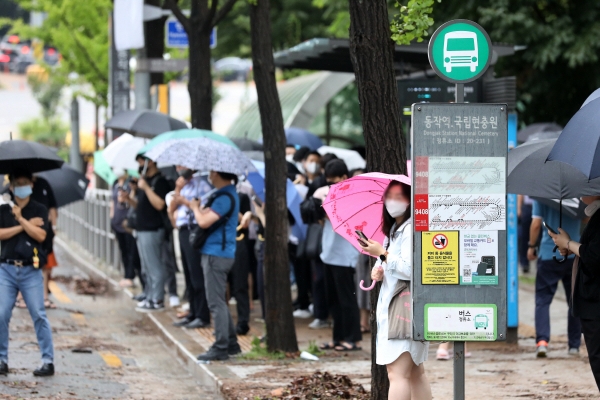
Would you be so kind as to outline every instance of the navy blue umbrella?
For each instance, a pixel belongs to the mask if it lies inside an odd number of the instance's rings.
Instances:
[[[576,113],[566,125],[548,156],[547,160],[552,161],[560,161],[570,165],[583,172],[585,176],[592,180],[600,176],[600,99],[595,99],[584,106]]]
[[[321,139],[312,133],[304,129],[293,127],[289,128],[285,129],[286,138],[288,143],[302,147],[307,147],[314,151],[323,146]]]

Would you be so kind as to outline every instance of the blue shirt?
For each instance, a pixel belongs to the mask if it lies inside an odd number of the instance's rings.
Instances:
[[[322,252],[320,256],[322,262],[326,264],[337,266],[350,267],[354,268],[357,264],[359,253],[348,241],[334,231],[331,222],[326,217],[323,229],[322,240]]]
[[[218,195],[221,193],[231,193],[235,202],[231,216],[227,223],[218,227],[215,231],[210,234],[200,252],[205,255],[232,259],[235,258],[236,244],[236,229],[238,224],[239,202],[239,198],[234,185],[228,185],[216,191],[214,195],[218,196],[209,208],[223,219],[231,208],[231,203],[230,198],[226,195]],[[223,231],[225,231],[225,249],[223,249]]]
[[[201,198],[213,189],[208,183],[205,178],[195,174],[180,191],[180,195],[189,201],[195,198],[205,200]],[[180,205],[177,210],[176,226],[179,227],[189,225],[190,223],[196,224],[193,214],[189,208],[183,205]]]
[[[560,224],[560,216],[559,211],[537,201],[533,201],[532,218],[536,218],[541,219],[547,223],[552,228],[557,231],[559,227],[568,233],[574,242],[579,242],[580,238],[581,221],[570,217],[563,214],[562,221],[562,227]],[[554,255],[561,259],[562,259],[558,251],[554,254],[553,250],[555,245],[552,239],[548,234],[546,229],[542,226],[542,238],[538,255],[541,260],[552,260]],[[570,258],[575,257],[572,254]]]

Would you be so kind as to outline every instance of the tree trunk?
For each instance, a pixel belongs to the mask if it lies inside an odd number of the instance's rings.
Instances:
[[[272,47],[269,0],[255,0],[254,4],[250,3],[250,17],[252,52],[254,76],[256,84],[263,134],[265,153],[266,228],[264,268],[266,314],[267,346],[269,351],[297,352],[298,348],[292,310],[289,264],[287,248],[288,236],[287,208],[286,199],[285,149],[286,143],[282,113],[275,80],[275,70]]]
[[[406,174],[406,153],[401,129],[400,110],[393,64],[394,44],[391,38],[386,0],[349,0],[350,20],[350,52],[357,84],[365,143],[368,170],[394,174]],[[372,400],[382,400],[388,398],[389,383],[385,366],[376,365],[376,342],[375,338],[377,333],[376,314],[377,301],[380,288],[380,283],[371,295],[371,306],[372,356],[372,382],[371,396]]]
[[[210,29],[207,31],[202,29],[201,23],[194,18],[190,18],[190,22],[192,34],[189,37],[189,74],[188,89],[190,97],[191,115],[191,123],[193,128],[212,130],[212,81],[211,68]]]
[[[165,24],[167,17],[165,16],[158,19],[144,22],[144,27],[146,50],[146,58],[162,58],[165,51]],[[150,74],[150,85],[164,84],[164,72],[154,72]],[[162,0],[145,0],[145,4],[146,4],[158,7],[163,7]]]

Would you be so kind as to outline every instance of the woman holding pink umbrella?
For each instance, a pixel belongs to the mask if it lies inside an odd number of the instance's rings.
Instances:
[[[410,308],[412,303],[410,284],[412,272],[412,225],[410,205],[411,197],[411,189],[409,185],[395,180],[388,185],[383,197],[384,201],[382,216],[382,230],[385,236],[383,245],[370,238],[367,242],[363,239],[359,242],[363,249],[378,260],[373,269],[371,276],[374,281],[382,281],[376,314],[377,318],[376,361],[378,365],[386,365],[390,383],[389,398],[396,400],[428,400],[432,398],[431,389],[425,373],[423,362],[426,361],[429,346],[427,342],[413,341],[411,337],[412,325]]]

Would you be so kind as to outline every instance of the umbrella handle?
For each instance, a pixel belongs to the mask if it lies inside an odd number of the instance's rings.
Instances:
[[[553,260],[558,263],[564,263],[567,259],[568,256],[564,256],[562,259],[558,259],[558,257],[557,256],[553,256]],[[556,252],[558,248],[558,246],[555,246],[553,250],[553,252]]]
[[[361,280],[359,286],[363,291],[369,291],[375,288],[377,281],[373,280],[370,286],[368,287],[363,286],[364,284],[364,280]]]

